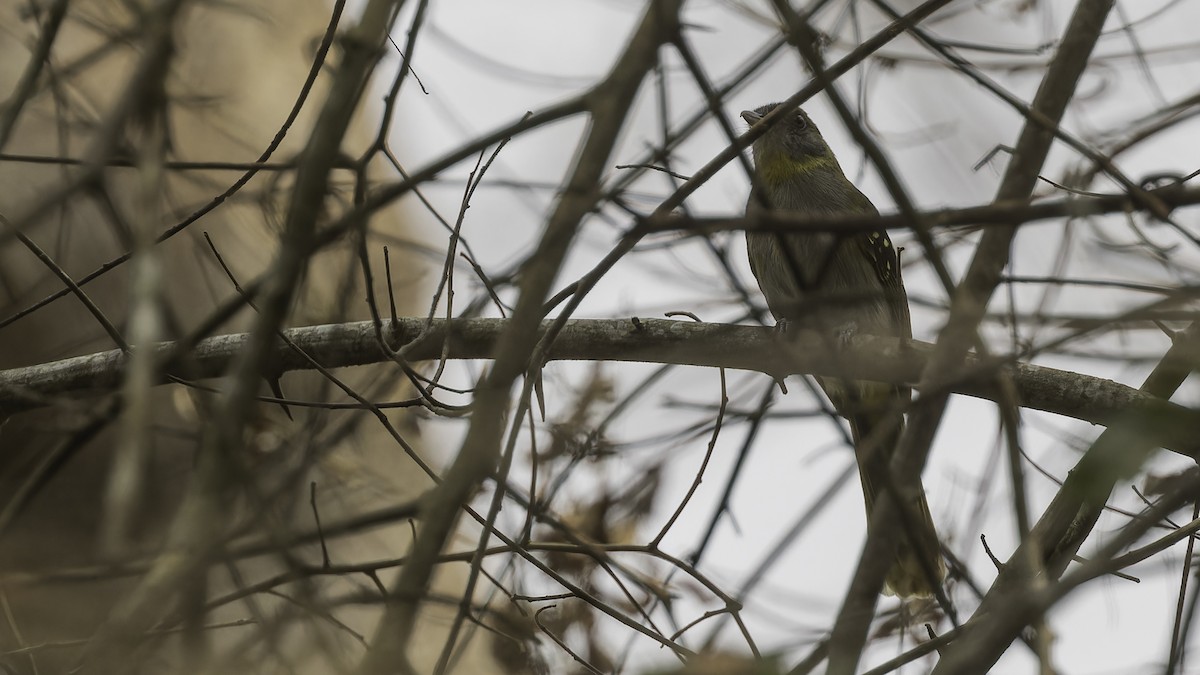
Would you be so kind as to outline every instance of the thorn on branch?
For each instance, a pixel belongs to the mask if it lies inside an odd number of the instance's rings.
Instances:
[[[986,554],[992,562],[996,568],[998,573],[1003,572],[1005,567],[1004,563],[997,558],[992,551],[987,543],[985,534],[981,534],[980,539]]]
[[[1006,152],[1011,155],[1016,151],[1010,146],[998,144],[986,153],[972,168],[973,171],[978,171],[991,162],[994,157],[1001,152]]]
[[[925,623],[924,626],[926,630],[927,635],[930,641],[936,641],[939,637],[936,633],[933,627],[930,623]],[[943,653],[943,646],[939,646],[935,648],[940,657]]]
[[[687,181],[691,179],[691,177],[670,170],[659,166],[648,164],[632,164],[630,165],[616,165],[615,168],[618,169],[628,170],[635,169],[645,169],[662,172],[683,181]]]
[[[1176,343],[1180,336],[1180,331],[1173,330],[1160,321],[1156,319],[1152,322],[1171,340],[1172,344]]]
[[[1108,574],[1131,582],[1140,584],[1141,582],[1140,578],[1128,574],[1117,570],[1112,570],[1106,574]],[[1089,563],[1088,559],[1078,555],[1072,555],[1072,561],[1081,564]]]

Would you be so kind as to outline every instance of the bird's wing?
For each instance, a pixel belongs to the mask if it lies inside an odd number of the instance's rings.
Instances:
[[[872,262],[885,294],[885,300],[897,328],[897,336],[911,340],[911,321],[908,302],[903,283],[900,265],[899,254],[885,230],[878,230],[859,233],[852,235],[864,256]],[[855,189],[852,210],[878,215],[878,211],[866,196]]]

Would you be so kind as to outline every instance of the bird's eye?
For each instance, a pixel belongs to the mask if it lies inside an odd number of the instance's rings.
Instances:
[[[808,125],[808,121],[802,113],[797,113],[796,118],[798,129],[802,130],[806,129]]]

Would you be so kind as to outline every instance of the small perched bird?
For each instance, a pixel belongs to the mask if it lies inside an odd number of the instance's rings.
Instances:
[[[911,339],[911,324],[907,299],[900,273],[898,255],[885,231],[845,233],[825,232],[746,232],[749,262],[776,322],[803,326],[836,337],[855,332]],[[779,121],[753,144],[755,187],[747,206],[748,215],[765,208],[810,214],[878,213],[872,203],[845,176],[832,151],[806,113],[798,108]],[[885,419],[888,408],[911,401],[911,388],[885,383],[818,377],[818,382],[840,415],[850,423],[869,522],[872,508],[889,470],[889,464],[903,430],[903,423],[864,443]],[[886,592],[904,597],[932,595],[931,578],[922,568],[921,557],[935,572],[939,583],[945,573],[937,536],[923,490],[919,485],[912,512],[918,515],[911,537],[904,536],[886,580]],[[770,104],[740,114],[752,126],[779,104]]]

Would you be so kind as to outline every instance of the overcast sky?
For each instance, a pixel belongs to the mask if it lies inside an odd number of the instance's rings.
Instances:
[[[819,405],[799,378],[791,378],[787,397],[775,392],[774,413],[757,439],[732,495],[732,519],[723,519],[699,568],[729,591],[737,590],[770,549],[840,476],[843,484],[798,539],[794,540],[747,601],[746,617],[761,647],[799,655],[828,628],[854,568],[865,531],[862,498],[842,432],[828,417],[796,417]],[[645,3],[628,0],[446,0],[433,3],[412,65],[429,93],[407,88],[395,139],[413,168],[477,135],[578,93],[602,77],[624,44]],[[992,199],[1008,158],[1003,152],[975,169],[994,147],[1013,144],[1023,122],[1018,114],[905,37],[883,49],[891,64],[873,60],[839,80],[839,88],[859,110],[918,205],[929,208],[981,204]],[[1196,93],[1200,3],[1142,0],[1119,3],[1066,120],[1066,127],[1100,148],[1122,136],[1136,121]],[[1104,578],[1061,604],[1051,617],[1055,661],[1065,673],[1123,673],[1156,671],[1167,650],[1183,546],[1130,571],[1143,583]],[[986,589],[996,572],[978,542],[981,532],[1002,560],[1016,541],[993,403],[954,397],[924,473],[931,509],[941,534]],[[651,536],[682,497],[704,454],[707,432],[681,438],[673,432],[704,421],[716,404],[719,394],[717,371],[677,368],[615,423],[609,433],[620,453],[600,470],[575,473],[558,508],[607,486],[619,486],[665,462],[668,479],[646,528]],[[1163,225],[1134,230],[1123,217],[1087,222],[1047,222],[1021,230],[1010,275],[1130,281],[1171,286],[1196,285],[1197,247]],[[520,137],[505,148],[472,202],[463,233],[485,270],[502,271],[529,254],[585,126],[580,117]],[[620,262],[577,312],[577,317],[660,316],[669,310],[688,310],[706,321],[750,321],[731,283],[703,242],[663,235]],[[1074,2],[1043,0],[1030,10],[1021,2],[958,2],[928,25],[938,36],[975,46],[961,51],[997,83],[1028,102]],[[1021,317],[1016,342],[1039,345],[1062,333],[1063,320],[1082,317],[1105,318],[1154,299],[1140,291],[1026,283],[999,288],[992,310],[997,317],[1013,309]],[[689,2],[686,34],[712,81],[721,85],[778,33],[765,0]],[[1068,344],[1064,353],[1038,355],[1036,362],[1137,385],[1170,343],[1162,333],[1141,325]],[[1100,430],[1076,421],[1025,411],[1022,432],[1032,512],[1039,514],[1070,467]],[[708,522],[747,432],[746,423],[732,418],[721,433],[703,485],[663,545],[680,556],[690,553]],[[1117,158],[1121,169],[1136,179],[1152,173],[1194,171],[1200,154],[1199,126],[1186,123]],[[729,98],[724,113],[739,132],[746,129],[737,112],[789,96],[808,81],[794,53],[784,50]],[[908,234],[899,231],[916,339],[934,340],[945,318],[945,299]],[[883,212],[894,211],[891,198],[822,96],[806,105],[850,176]],[[588,221],[559,283],[565,286],[607,253],[630,218],[611,207]],[[615,165],[642,162],[647,148],[659,142],[659,105],[648,81],[611,165],[610,182],[623,174]],[[834,61],[884,24],[862,1],[857,14],[848,13],[846,0],[835,0],[818,21],[834,38],[827,58]],[[750,183],[735,162],[686,202],[690,212],[708,215],[741,214]],[[664,49],[672,125],[703,108],[703,98],[673,52]],[[728,144],[712,118],[675,153],[673,170],[689,175]],[[753,410],[772,385],[762,374],[730,372],[730,409]],[[628,205],[648,213],[673,187],[669,176],[649,172],[630,187]],[[561,411],[591,365],[555,363],[546,372]],[[445,213],[456,212],[468,164],[444,174],[448,182],[427,192]],[[738,234],[716,240],[732,249],[735,275],[761,304]],[[652,371],[651,366],[606,366],[622,396]],[[1081,164],[1076,154],[1057,145],[1043,175],[1056,181]],[[953,274],[961,274],[975,239],[942,236]],[[994,352],[1014,351],[1012,327],[990,320],[985,329]],[[995,672],[1032,672],[1030,652],[1016,645]],[[646,639],[633,641],[640,664],[668,658]],[[1136,510],[1141,503],[1127,485],[1119,486],[1113,502]],[[878,663],[901,649],[894,640],[876,646],[869,660]],[[1141,237],[1169,250],[1170,266],[1148,254]],[[1164,453],[1153,462],[1155,472],[1185,465]],[[954,596],[967,614],[974,606],[970,592],[960,586]],[[1097,529],[1099,536],[1126,521],[1110,514]],[[1083,188],[1111,193],[1114,184],[1101,178]],[[724,642],[734,648],[741,644],[731,625],[724,625]],[[1196,213],[1183,211],[1177,221],[1195,232]],[[717,623],[707,622],[689,633],[697,643]],[[1194,381],[1175,400],[1197,402]],[[1044,183],[1040,195],[1065,194]],[[407,14],[394,35],[402,44]],[[427,230],[444,245],[444,236],[431,224]]]

